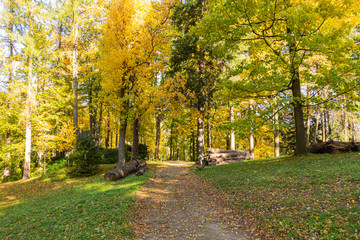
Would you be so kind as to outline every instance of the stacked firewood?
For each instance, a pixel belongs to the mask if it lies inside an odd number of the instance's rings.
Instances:
[[[209,148],[208,150],[207,148],[206,164],[210,166],[215,166],[215,165],[231,163],[237,162],[245,160],[250,159],[250,155],[248,151],[244,150],[231,150],[221,149]]]

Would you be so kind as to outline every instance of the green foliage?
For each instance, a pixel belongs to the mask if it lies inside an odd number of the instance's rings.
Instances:
[[[101,157],[100,152],[100,148],[93,143],[90,136],[83,134],[78,134],[77,140],[76,147],[74,151],[69,157],[70,162],[76,166],[70,172],[71,175],[76,176],[90,176],[96,173]]]
[[[214,184],[219,190],[224,191],[231,196],[231,203],[238,208],[245,218],[252,224],[247,227],[254,228],[268,239],[278,238],[283,239],[356,239],[360,225],[360,207],[359,203],[360,199],[359,183],[360,177],[360,162],[358,152],[338,155],[307,155],[300,157],[291,157],[249,161],[207,168],[197,173]]]
[[[109,149],[105,148],[92,146],[88,149],[93,149],[85,154],[92,154],[91,151],[96,151],[96,159],[92,158],[93,163],[96,164],[113,164],[118,162],[118,148]],[[143,144],[139,144],[139,154],[137,158],[143,160],[145,160],[149,158],[149,154],[147,145]],[[77,148],[74,153],[70,156],[71,162],[76,161],[74,162],[79,161],[76,159],[84,159],[85,153],[84,151],[77,151],[76,152]],[[132,148],[130,145],[126,145],[126,161],[128,162],[130,161]]]
[[[0,190],[0,239],[15,239],[20,237],[23,239],[63,239],[65,235],[71,239],[131,239],[134,234],[129,220],[135,215],[133,210],[135,202],[134,192],[140,188],[148,179],[151,173],[147,173],[143,176],[137,177],[133,175],[128,177],[120,182],[104,182],[102,175],[75,180],[65,179],[58,181],[53,181],[46,179],[32,181],[22,184],[7,185]],[[37,191],[27,197],[29,199],[19,199],[14,206],[6,206],[6,199],[1,199],[6,190],[5,196],[14,196],[14,192],[21,188],[21,192],[27,192],[33,188]],[[103,171],[108,170],[111,166],[107,166]]]

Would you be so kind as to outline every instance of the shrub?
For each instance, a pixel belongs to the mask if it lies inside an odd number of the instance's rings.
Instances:
[[[71,163],[74,164],[74,168],[70,171],[70,175],[75,176],[90,176],[96,173],[98,169],[98,165],[101,161],[100,148],[94,145],[89,135],[79,134],[77,140],[76,147],[74,151],[69,157]]]

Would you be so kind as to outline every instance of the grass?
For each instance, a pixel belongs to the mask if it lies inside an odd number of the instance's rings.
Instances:
[[[357,152],[339,155],[310,155],[295,157],[276,158],[243,162],[206,168],[202,171],[197,172],[200,176],[209,181],[221,191],[224,191],[231,200],[230,201],[250,223],[249,228],[255,229],[264,237],[272,239],[359,239],[360,235],[360,156]]]
[[[0,184],[0,239],[123,239],[132,238],[133,233],[130,221],[134,215],[133,210],[135,201],[134,192],[142,186],[149,178],[151,171],[140,177],[132,175],[118,182],[104,182],[103,174],[99,174],[92,177],[75,179],[68,178],[64,169],[43,177],[24,181]],[[112,168],[113,165],[107,166],[103,165],[100,169],[102,173]]]

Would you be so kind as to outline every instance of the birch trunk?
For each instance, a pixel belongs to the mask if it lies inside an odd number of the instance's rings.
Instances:
[[[27,92],[26,113],[26,118],[25,122],[26,126],[25,135],[25,157],[24,166],[23,179],[29,179],[30,177],[31,152],[31,143],[32,125],[31,112],[32,114],[33,91],[34,79],[32,76],[32,70],[33,58],[32,54],[30,54],[28,62],[29,67],[28,76],[28,88]]]
[[[73,123],[75,128],[78,129],[78,15],[77,10],[78,12],[77,5],[77,1],[74,1],[73,18],[73,24],[72,28],[73,34],[73,47],[72,51],[73,55],[72,61],[73,79],[73,108]]]
[[[32,51],[34,46],[30,46],[30,53],[28,59],[28,72],[27,76],[28,80],[28,84],[27,95],[25,115],[25,155],[24,166],[23,179],[29,179],[30,177],[31,154],[32,142],[31,136],[32,134],[32,120],[31,116],[32,112],[33,96],[33,89],[35,78],[31,75],[33,75],[32,70],[33,72],[33,55]],[[29,38],[33,39],[33,24],[32,15],[30,11],[29,16]],[[33,1],[29,4],[33,5]]]

